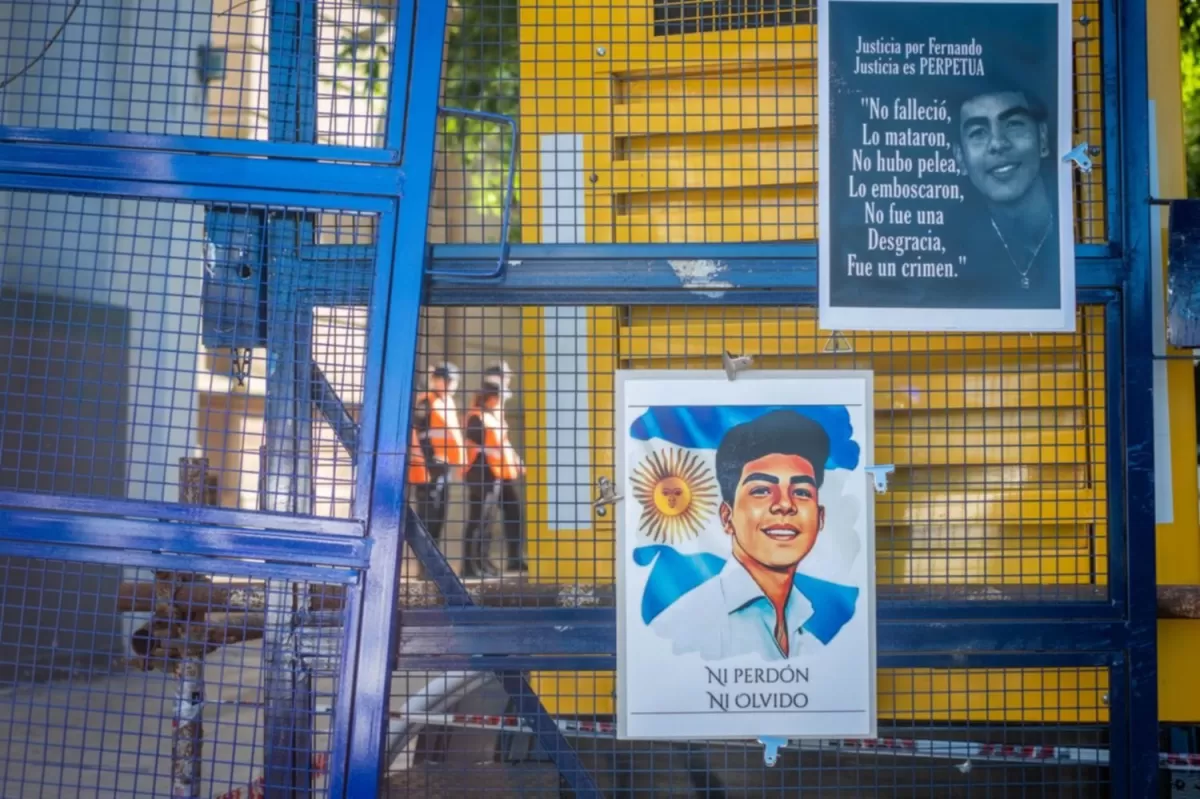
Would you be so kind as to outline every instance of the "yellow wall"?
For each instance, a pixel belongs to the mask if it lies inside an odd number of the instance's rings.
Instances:
[[[1169,394],[1170,434],[1172,442],[1171,476],[1174,495],[1174,518],[1172,523],[1157,526],[1157,567],[1159,584],[1200,584],[1200,538],[1197,515],[1197,473],[1194,447],[1196,425],[1193,368],[1189,360],[1167,361]],[[1148,0],[1148,31],[1153,46],[1149,48],[1149,93],[1156,106],[1159,195],[1168,199],[1187,196],[1186,166],[1183,133],[1177,3],[1172,0]],[[1193,688],[1195,664],[1200,656],[1200,621],[1165,621],[1159,623],[1159,645],[1160,717],[1163,722],[1200,722],[1200,693]],[[1158,232],[1166,250],[1166,227]],[[1171,348],[1170,354],[1187,354]],[[1162,214],[1162,223],[1165,227],[1168,218]]]
[[[849,333],[838,348],[818,332],[812,310],[727,308],[597,308],[588,317],[592,480],[611,473],[612,368],[716,368],[725,348],[755,354],[759,368],[871,368],[877,375],[877,461],[898,466],[892,490],[879,503],[878,577],[882,586],[970,583],[1066,585],[1106,583],[1106,475],[1102,327],[1098,309],[1081,309],[1077,333],[1057,336],[919,336]],[[522,155],[525,241],[535,241],[543,216],[539,187],[541,135],[579,133],[584,146],[584,241],[674,243],[810,240],[816,238],[815,199],[816,74],[814,29],[803,26],[656,39],[651,35],[650,0],[601,6],[585,0],[524,0],[521,7]],[[1104,674],[1092,671],[944,672],[901,670],[880,673],[880,712],[886,717],[962,717],[1037,720],[1058,713],[1082,720],[1101,718]],[[612,580],[612,518],[578,531],[550,531],[545,522],[546,491],[535,488],[529,500],[534,577],[557,582]],[[1091,18],[1090,26],[1076,25],[1076,126],[1100,147],[1099,5],[1077,2],[1074,18]],[[553,711],[565,713],[612,713],[612,675],[535,675],[534,686]],[[1189,446],[1176,448],[1177,469],[1188,465],[1184,487],[1176,487],[1176,523],[1159,532],[1180,539],[1172,552],[1200,571],[1196,537],[1196,486]],[[1078,177],[1078,240],[1090,242],[1103,238],[1103,156],[1092,175]],[[546,369],[543,310],[525,309],[526,374]],[[1189,396],[1173,395],[1173,435],[1188,442],[1194,427]],[[545,437],[528,451],[531,486],[545,486]],[[531,385],[529,428],[544,429],[546,416],[537,406],[542,385]],[[1170,28],[1161,0],[1153,0],[1151,31]],[[1177,131],[1171,157],[1159,156],[1164,172],[1181,153]],[[950,694],[966,696],[977,694],[962,707],[945,705]],[[1172,372],[1172,390],[1181,385],[1182,363]],[[1160,139],[1169,126],[1160,107]]]

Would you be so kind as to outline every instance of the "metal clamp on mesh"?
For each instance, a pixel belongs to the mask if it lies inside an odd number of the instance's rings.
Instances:
[[[436,279],[453,278],[463,278],[477,280],[484,280],[502,278],[507,270],[510,246],[509,237],[511,210],[514,195],[515,173],[519,143],[519,132],[517,120],[504,114],[464,109],[439,107],[439,114],[464,117],[504,124],[510,127],[510,158],[506,176],[505,192],[501,211],[500,252],[495,268],[487,272],[479,272],[472,270],[438,269],[428,269],[428,275]]]

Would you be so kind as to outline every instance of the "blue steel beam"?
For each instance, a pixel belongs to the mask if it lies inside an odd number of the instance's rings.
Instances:
[[[217,186],[330,194],[323,207],[330,207],[340,195],[397,196],[401,188],[397,170],[379,166],[297,161],[285,159],[253,159],[193,153],[173,153],[78,147],[74,146],[10,143],[0,145],[0,172],[7,183],[22,175],[125,181],[124,194],[143,193],[128,184],[177,184],[185,194],[197,186]],[[221,193],[222,200],[231,201],[231,194],[227,191]]]
[[[182,553],[176,549],[165,552],[158,552],[96,547],[84,547],[77,544],[53,545],[42,542],[23,542],[3,541],[3,555],[50,561],[56,560],[109,565],[121,567],[200,574],[214,574],[262,579],[264,571],[263,563],[236,559],[227,551],[217,558]],[[272,563],[269,568],[272,576],[276,578],[315,582],[321,584],[345,584],[348,590],[358,582],[361,572],[345,569],[331,569],[303,565]]]
[[[0,510],[0,540],[33,544],[152,551],[187,552],[191,554],[226,557],[233,553],[239,557],[298,564],[317,563],[325,565],[360,568],[366,565],[372,544],[362,538],[309,532],[278,532],[214,526],[181,521],[165,524],[157,519],[115,518],[111,516],[87,515],[65,508],[56,510],[37,511],[18,509]]]
[[[1124,380],[1126,360],[1129,356],[1121,345],[1126,304],[1122,297],[1105,308],[1104,327],[1105,346],[1104,361],[1106,447],[1106,473],[1109,487],[1107,491],[1108,549],[1107,568],[1110,586],[1109,595],[1114,611],[1124,618],[1129,619],[1128,595],[1122,588],[1131,577],[1128,566],[1128,547],[1130,543],[1130,520],[1126,515],[1129,504],[1122,486],[1122,465],[1125,460],[1124,436],[1118,433],[1123,430],[1124,404],[1120,388]],[[1157,601],[1153,612],[1157,618]]]
[[[334,750],[343,745],[350,754],[344,780],[335,772],[332,786],[350,797],[379,796],[387,727],[400,563],[404,537],[409,430],[425,262],[429,198],[433,187],[437,107],[447,5],[439,0],[417,0],[399,6],[414,5],[411,28],[397,30],[398,41],[390,71],[389,136],[403,131],[400,163],[406,194],[388,230],[381,226],[368,338],[368,363],[364,401],[367,409],[360,437],[359,498],[365,498],[373,546],[371,561],[362,586],[362,600],[354,611],[352,662],[354,677],[348,729],[338,730]],[[414,65],[421,64],[420,80],[414,75]]]
[[[1122,250],[1127,260],[1127,279],[1124,285],[1123,324],[1124,379],[1108,388],[1111,397],[1123,395],[1125,525],[1126,579],[1114,581],[1114,590],[1125,590],[1129,624],[1127,673],[1113,693],[1120,701],[1113,709],[1114,718],[1128,721],[1124,728],[1113,733],[1128,735],[1126,755],[1128,780],[1114,780],[1114,796],[1136,799],[1158,795],[1159,774],[1157,756],[1159,735],[1157,670],[1156,533],[1153,386],[1152,378],[1154,317],[1151,272],[1160,265],[1151,263],[1150,167],[1147,6],[1145,0],[1126,0],[1120,3],[1104,4],[1105,25],[1116,23],[1118,52],[1103,54],[1117,63],[1119,83],[1107,84],[1106,96],[1115,98],[1119,104],[1120,185],[1122,193],[1119,211]],[[1114,756],[1120,752],[1120,741],[1114,743]]]
[[[812,303],[817,287],[816,247],[812,244],[749,244],[745,245],[585,245],[513,245],[509,255],[509,265],[502,280],[432,278],[426,301],[437,305],[514,304],[775,304]],[[1080,291],[1120,287],[1126,270],[1122,258],[1097,245],[1077,246],[1077,286]],[[495,247],[488,245],[439,245],[432,248],[433,269],[486,274],[495,268]],[[695,279],[696,270],[680,268],[699,260],[710,264],[702,280]]]
[[[630,248],[625,255],[619,245],[613,253],[592,245],[573,246],[516,245],[504,280],[486,281],[429,279],[424,300],[431,305],[520,305],[532,303],[629,304],[712,304],[716,303],[781,304],[790,293],[807,295],[816,291],[816,262],[810,245],[787,246],[785,252],[772,252],[772,247],[749,246],[743,251],[723,245],[705,248],[716,253],[705,258],[720,266],[713,279],[722,285],[690,284],[679,277],[671,263],[689,260],[684,256],[667,258],[656,253],[660,245]],[[311,244],[300,247],[298,275],[303,289],[321,293],[325,302],[332,305],[363,305],[369,300],[373,278],[368,246],[322,245]],[[1079,293],[1120,287],[1124,272],[1124,260],[1115,256],[1086,255],[1096,249],[1082,246],[1077,268],[1077,286]],[[495,250],[486,245],[433,247],[433,263],[445,263],[448,268],[483,271],[495,268]],[[342,270],[330,270],[330,264],[338,264]]]
[[[1132,717],[1130,702],[1130,686],[1132,681],[1127,653],[1118,653],[1114,658],[1109,680],[1108,702],[1110,717],[1118,721],[1120,726],[1112,730],[1110,745],[1110,768],[1109,775],[1113,797],[1126,797],[1130,799],[1141,796],[1156,797],[1158,793],[1138,794],[1131,791],[1138,781],[1135,770],[1133,753],[1140,747],[1133,746],[1131,737]],[[1155,733],[1151,738],[1157,751],[1159,739],[1156,713]],[[1155,774],[1152,779],[1157,780],[1158,765],[1157,760],[1149,770]]]
[[[311,473],[312,402],[311,310],[299,306],[300,277],[305,267],[294,255],[300,241],[311,241],[312,229],[295,214],[269,217],[266,227],[266,331],[267,367],[265,413],[265,460],[262,466],[266,510],[301,516],[311,515],[314,506]],[[268,581],[267,622],[264,638],[264,682],[265,708],[264,794],[267,799],[291,799],[312,794],[313,786],[312,763],[314,694],[313,678],[299,652],[303,647],[292,619],[307,594],[307,584],[284,579]],[[311,0],[270,0],[268,130],[271,142],[316,143],[316,3]]]
[[[371,464],[369,531],[375,543],[363,588],[361,608],[357,618],[358,649],[355,664],[354,703],[349,742],[351,757],[343,788],[347,796],[375,796],[379,793],[388,715],[391,666],[395,659],[399,564],[406,533],[412,530],[415,514],[405,507],[407,452],[420,311],[427,261],[428,200],[433,186],[440,68],[447,7],[441,0],[417,1],[412,31],[412,64],[393,64],[393,98],[402,75],[408,80],[403,123],[402,167],[408,194],[396,219],[392,252],[381,248],[375,297],[386,313],[374,313],[369,342],[368,403],[378,398],[361,440],[372,449],[359,462]],[[564,777],[580,799],[599,797],[591,777],[580,765],[569,745],[523,679],[506,680],[506,686]],[[422,64],[421,79],[408,79],[410,66]],[[460,582],[458,594],[466,594]]]
[[[540,655],[549,658],[583,655],[599,656],[615,653],[617,636],[615,610],[598,609],[518,611],[528,618],[520,622],[496,609],[485,609],[469,623],[459,622],[460,613],[447,609],[416,609],[405,611],[397,652],[401,656],[499,656]],[[879,652],[1009,652],[1029,654],[1026,666],[1036,665],[1041,652],[1065,651],[1109,654],[1121,651],[1130,637],[1124,621],[1068,621],[1037,619],[980,623],[972,619],[949,622],[878,622],[877,637]]]
[[[394,198],[346,193],[321,193],[319,189],[299,185],[292,189],[282,189],[239,178],[236,185],[229,186],[183,183],[171,181],[147,181],[147,173],[139,172],[136,178],[104,176],[93,176],[31,172],[16,173],[0,171],[0,188],[11,190],[123,198],[134,197],[209,204],[271,207],[318,208],[326,212],[343,211],[369,213],[383,213],[393,208]],[[141,154],[129,154],[134,165],[139,165]],[[0,158],[6,157],[5,146],[0,144]],[[211,161],[211,170],[223,165]],[[263,164],[270,162],[255,161],[248,163]],[[348,181],[354,173],[344,176]]]
[[[404,670],[445,672],[497,670],[528,671],[549,670],[565,672],[611,671],[616,668],[616,658],[613,654],[564,656],[551,659],[543,655],[524,655],[502,656],[480,655],[462,656],[434,655],[406,656],[400,659],[398,667]],[[877,659],[878,668],[886,669],[1029,669],[1030,655],[1017,652],[965,652],[948,654],[944,652],[879,652]],[[1039,667],[1049,669],[1105,668],[1120,658],[1120,654],[1084,652],[1080,653],[1043,653],[1036,658]]]
[[[32,128],[0,125],[0,143],[13,143],[37,145],[64,145],[89,148],[140,149],[164,153],[203,154],[210,156],[228,156],[266,158],[289,160],[316,160],[387,164],[394,163],[398,155],[397,150],[386,148],[373,148],[339,145],[293,143],[289,144],[245,139],[108,132],[103,131]]]
[[[365,533],[365,527],[361,522],[342,519],[292,517],[288,515],[162,502],[120,501],[32,494],[16,491],[0,491],[0,508],[12,511],[10,518],[23,518],[22,511],[74,514],[106,519],[132,520],[142,522],[149,520],[178,523],[213,530],[215,535],[235,535],[252,534],[257,536],[293,533],[309,533],[318,535],[316,539],[297,535],[296,540],[318,540],[325,536],[359,537]],[[54,524],[61,526],[77,517],[65,515]]]
[[[311,366],[311,400],[352,460],[356,459],[359,451],[359,430],[357,424],[334,389],[329,383],[322,370],[314,362]]]
[[[262,471],[265,482],[266,511],[302,516],[311,515],[313,507],[311,472],[312,396],[311,313],[298,305],[294,285],[300,265],[289,257],[302,228],[294,217],[272,219],[268,224],[269,261],[267,346],[268,360],[265,412],[266,456]],[[290,623],[297,599],[307,590],[304,584],[284,580],[269,582],[268,615],[264,648],[265,659],[264,688],[267,703],[264,794],[269,799],[307,795],[312,791],[311,758],[312,680],[293,648],[297,646]]]

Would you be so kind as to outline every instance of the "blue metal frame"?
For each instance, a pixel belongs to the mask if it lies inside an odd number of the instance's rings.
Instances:
[[[713,305],[712,287],[688,288],[667,260],[705,259],[725,266],[720,279],[731,284],[720,301],[740,305],[815,305],[817,286],[816,246],[809,244],[754,244],[662,245],[512,245],[502,281],[490,279],[495,271],[495,245],[435,245],[432,249],[428,303],[436,305],[526,305],[535,304]],[[1081,245],[1076,248],[1078,289],[1082,292],[1120,287],[1124,276],[1124,260],[1104,245]]]
[[[439,268],[428,268],[427,273],[432,278],[466,278],[476,280],[489,280],[503,278],[506,272],[510,248],[509,235],[517,163],[519,159],[519,126],[516,120],[506,115],[480,111],[450,108],[439,108],[439,112],[446,115],[466,117],[508,125],[510,129],[509,163],[505,183],[505,192],[502,202],[499,253],[494,267],[484,272],[472,269],[462,270]]]
[[[279,144],[267,141],[199,136],[178,136],[75,130],[54,130],[0,125],[0,143],[15,143],[37,145],[59,145],[90,149],[100,147],[127,150],[131,149],[167,153],[205,153],[218,156],[288,159],[299,161],[325,160],[367,164],[392,164],[398,159],[398,150],[391,147],[371,148],[340,145],[300,144]]]
[[[1147,83],[1145,2],[1104,4],[1101,35],[1105,93],[1107,244],[1076,247],[1079,302],[1105,305],[1109,493],[1109,596],[1106,602],[986,603],[879,603],[881,663],[890,664],[899,653],[929,649],[930,632],[936,630],[936,647],[961,652],[1012,652],[1013,665],[1051,665],[1060,652],[1090,653],[1111,665],[1112,769],[1114,796],[1140,797],[1157,795],[1157,737],[1152,410],[1150,405],[1151,329],[1149,259]],[[666,259],[704,258],[723,264],[722,280],[731,286],[716,302],[746,305],[814,304],[816,296],[816,247],[811,244],[734,244],[726,245],[514,245],[502,280],[492,280],[491,248],[477,245],[440,245],[432,248],[430,304],[594,304],[601,305],[714,304],[711,286],[690,292]],[[520,663],[523,668],[614,668],[615,622],[612,609],[583,610],[487,611],[450,606],[444,610],[407,612],[399,646],[403,662],[412,667],[438,657],[443,669],[460,660],[474,668]],[[929,664],[925,656],[901,655],[917,663]]]
[[[287,277],[270,281],[268,349],[296,366],[273,375],[269,391],[270,479],[291,486],[275,511],[258,513],[147,503],[63,499],[0,491],[0,552],[132,565],[267,576],[284,586],[338,582],[347,585],[347,626],[333,740],[330,797],[378,794],[391,668],[494,668],[576,794],[595,797],[597,789],[519,673],[528,669],[613,669],[615,624],[613,609],[503,610],[476,608],[405,503],[406,450],[420,304],[714,304],[710,288],[690,292],[666,259],[720,260],[730,287],[716,302],[746,305],[815,305],[815,244],[654,245],[459,245],[425,246],[439,84],[446,5],[438,0],[407,0],[398,6],[386,138],[379,150],[315,144],[314,0],[271,0],[270,142],[0,127],[0,189],[138,196],[191,202],[370,212],[380,220],[376,247],[316,245],[303,240],[305,224],[292,218],[270,221],[271,275]],[[1079,300],[1105,306],[1109,493],[1109,595],[1106,601],[1025,603],[880,602],[881,666],[1109,666],[1113,794],[1135,798],[1155,795],[1158,769],[1150,264],[1146,0],[1102,5],[1107,244],[1076,247]],[[354,426],[305,359],[299,315],[316,302],[371,305],[363,424]],[[312,775],[294,745],[306,743],[310,685],[283,635],[269,637],[268,797],[305,793]],[[301,516],[309,492],[302,465],[308,441],[300,430],[315,411],[325,414],[360,464],[354,520],[321,520]],[[440,587],[449,607],[394,614],[400,556],[407,537]],[[223,560],[232,551],[268,562],[249,564]]]
[[[1123,197],[1117,218],[1123,228],[1121,243],[1128,270],[1123,288],[1124,327],[1123,331],[1124,373],[1121,380],[1124,430],[1124,496],[1126,516],[1126,579],[1121,587],[1126,593],[1128,627],[1126,684],[1117,687],[1126,723],[1120,731],[1128,735],[1126,796],[1135,797],[1156,796],[1158,788],[1158,725],[1156,559],[1156,531],[1152,387],[1153,327],[1151,280],[1150,239],[1151,234],[1149,169],[1148,38],[1146,0],[1128,0],[1117,5],[1116,31],[1119,47],[1120,178]],[[1105,4],[1106,24],[1110,5]]]
[[[388,710],[399,566],[405,531],[405,496],[408,436],[425,257],[429,198],[433,183],[437,104],[447,5],[436,0],[416,1],[410,39],[413,62],[426,65],[428,80],[414,80],[409,64],[393,64],[391,97],[404,96],[400,169],[406,193],[392,235],[393,250],[380,252],[374,319],[369,329],[367,399],[377,411],[368,437],[360,439],[373,449],[364,463],[371,463],[369,531],[375,542],[364,584],[357,630],[353,713],[347,730],[337,730],[337,735],[348,735],[349,764],[343,788],[346,796],[375,796],[379,791]]]

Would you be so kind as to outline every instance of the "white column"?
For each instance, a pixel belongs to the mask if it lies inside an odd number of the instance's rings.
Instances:
[[[586,307],[551,306],[542,309],[543,325],[544,376],[547,437],[548,525],[551,530],[590,530],[592,489],[590,485],[589,372],[589,349]],[[541,244],[582,243],[586,240],[585,215],[583,137],[575,134],[551,134],[542,136],[540,143],[541,206],[542,210]]]

